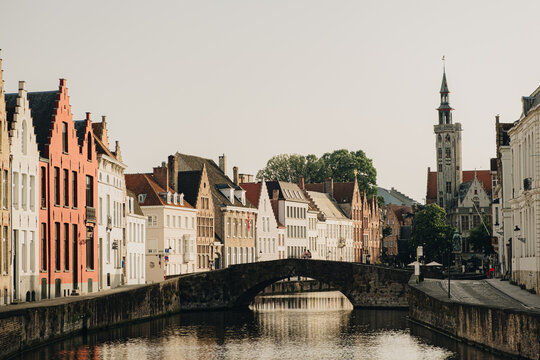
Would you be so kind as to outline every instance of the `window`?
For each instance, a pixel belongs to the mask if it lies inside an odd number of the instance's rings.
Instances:
[[[30,236],[30,244],[29,242],[30,250],[30,270],[33,274],[35,271],[35,248],[34,244],[35,240],[35,235],[34,231],[31,231],[29,232]]]
[[[440,148],[438,148],[438,153],[437,151],[438,157],[438,159],[441,159],[442,157],[442,149]]]
[[[56,221],[55,226],[55,269],[60,272],[60,260],[61,256],[60,251],[60,223]]]
[[[103,225],[103,198],[101,197],[99,197],[98,202],[99,221],[100,226],[102,223]]]
[[[451,182],[446,182],[446,193],[451,193]]]
[[[87,228],[86,243],[86,267],[89,271],[94,269],[94,240],[92,228]],[[108,252],[110,252],[110,247],[109,245]],[[110,258],[110,253],[109,256]]]
[[[470,229],[469,224],[469,216],[467,215],[462,215],[461,218],[461,225],[462,231],[468,231]]]
[[[87,153],[87,157],[88,161],[92,161],[93,145],[91,135],[92,134],[88,133],[88,139],[87,146],[88,144]]]
[[[231,235],[231,219],[229,218],[227,218],[227,236],[230,237]]]
[[[64,224],[64,268],[66,271],[70,268],[69,264],[70,260],[69,253],[69,224],[65,223]]]
[[[22,176],[21,180],[22,184],[21,183],[22,191],[21,201],[22,205],[22,209],[27,210],[28,190],[28,185],[27,180],[28,182],[28,178],[27,174],[21,174]]]
[[[233,237],[237,237],[238,233],[238,230],[237,221],[235,218],[233,221]]]
[[[447,148],[445,154],[446,154],[445,156],[448,160],[451,156],[451,150],[448,148]]]
[[[6,209],[7,209],[8,205],[8,171],[6,170],[4,170],[3,175],[3,192],[2,196],[3,200],[3,208]]]
[[[63,191],[64,197],[64,206],[69,206],[69,170],[65,169],[63,170],[64,180],[64,193]]]
[[[47,186],[47,178],[46,169],[45,167],[41,167],[41,183],[40,185],[41,189],[40,194],[41,192],[41,208],[46,208],[46,204]]]
[[[93,187],[93,177],[88,175],[86,175],[86,206],[91,207],[93,207],[93,194],[94,196]]]
[[[60,169],[57,167],[55,167],[54,170],[54,193],[55,205],[60,205]]]
[[[13,172],[13,182],[12,187],[13,185],[12,198],[12,203],[14,208],[18,210],[19,204],[19,191],[20,193],[19,184],[19,177],[17,172]]]
[[[438,172],[442,172],[442,164],[438,164]]]
[[[41,247],[40,251],[41,257],[41,270],[46,271],[47,269],[47,230],[46,223],[41,223]]]
[[[64,153],[68,153],[68,137],[67,124],[68,123],[64,122],[62,124],[62,150]]]
[[[32,210],[32,212],[35,208],[35,177],[34,175],[30,175],[29,187],[30,197],[30,210]]]
[[[8,227],[6,226],[4,227],[3,228],[3,240],[2,238],[3,244],[3,266],[4,264],[3,270],[5,274],[7,274],[9,265],[8,256]]]
[[[155,215],[152,215],[148,216],[148,226],[150,227],[154,227],[158,226],[157,216]]]
[[[21,146],[22,154],[26,155],[27,153],[27,128],[26,121],[23,121],[22,126]]]
[[[72,197],[73,207],[76,208],[78,207],[78,198],[77,193],[78,189],[77,184],[77,172],[73,171],[72,174]]]

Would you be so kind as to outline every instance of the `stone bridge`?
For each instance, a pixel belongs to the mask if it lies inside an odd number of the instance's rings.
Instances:
[[[291,277],[299,276],[312,278],[327,284],[343,293],[356,308],[408,308],[407,286],[411,273],[407,271],[370,265],[333,261],[293,259],[278,260],[235,265],[219,270],[183,276],[168,281],[176,280],[181,311],[247,307],[258,293],[274,282]]]

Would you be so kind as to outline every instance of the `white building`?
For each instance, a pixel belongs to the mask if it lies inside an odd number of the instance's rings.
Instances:
[[[122,161],[118,140],[114,152],[110,150],[108,138],[106,118],[104,115],[101,123],[92,123],[96,149],[98,156],[98,218],[99,286],[100,290],[113,288],[125,284],[125,241],[124,237],[125,221],[124,209],[125,205],[125,188],[124,173],[126,166]]]
[[[329,260],[354,262],[353,239],[353,221],[345,216],[332,198],[326,193],[311,191],[305,191],[308,197],[315,209],[319,211],[321,215],[321,219],[326,225],[325,237],[326,247],[325,245],[326,257]]]
[[[39,220],[38,208],[39,204],[39,192],[37,188],[37,182],[39,178],[39,154],[24,80],[20,81],[18,94],[6,94],[5,98],[10,143],[12,174],[12,204],[11,208],[12,230],[12,270],[13,277],[12,286],[13,302],[24,301],[33,301],[42,299],[39,284],[39,245],[38,238],[39,230],[38,226]]]
[[[278,181],[266,182],[269,194],[271,194],[274,200],[277,196],[278,222],[282,224],[286,227],[285,247],[287,252],[286,255],[289,258],[300,258],[305,250],[309,249],[309,241],[307,233],[308,225],[308,201],[303,192],[297,184]],[[279,191],[274,197],[274,190]]]
[[[522,98],[523,104],[523,111],[521,117],[508,132],[510,139],[510,148],[512,156],[512,197],[510,201],[512,224],[510,245],[511,269],[512,279],[520,284],[525,285],[528,290],[532,288],[540,293],[540,233],[540,147],[538,143],[540,136],[539,130],[540,118],[540,87],[529,96]]]
[[[128,285],[139,284],[146,284],[146,268],[145,264],[146,246],[146,218],[136,199],[136,195],[132,191],[127,191],[126,200],[126,256],[125,271]]]
[[[260,261],[275,260],[279,258],[279,254],[278,249],[280,245],[278,243],[278,226],[272,206],[265,180],[258,183],[243,183],[239,185],[246,191],[246,196],[250,203],[258,209],[258,214],[256,222],[256,239],[255,246],[256,260]]]
[[[183,194],[178,194],[168,187],[167,167],[163,166],[154,169],[154,174],[126,174],[126,180],[127,188],[137,196],[137,201],[147,219],[146,236],[146,282],[151,283],[161,281],[170,276],[196,272],[196,220],[197,210],[183,198]]]

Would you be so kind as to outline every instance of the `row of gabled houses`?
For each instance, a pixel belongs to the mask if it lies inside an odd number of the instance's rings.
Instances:
[[[88,112],[84,119],[74,119],[65,78],[61,79],[57,90],[28,92],[24,81],[19,82],[18,93],[5,94],[0,60],[0,215],[1,219],[0,274],[0,304],[34,301],[97,292],[121,286],[156,282],[172,276],[227,267],[234,264],[306,256],[317,259],[371,263],[379,262],[380,253],[380,211],[376,199],[362,194],[356,182],[335,183],[330,179],[321,184],[296,184],[277,181],[253,181],[253,176],[241,174],[234,167],[232,179],[227,176],[225,155],[219,157],[219,165],[210,159],[178,153],[170,156],[150,173],[129,174],[117,140],[113,145],[109,140],[106,116],[95,122]]]

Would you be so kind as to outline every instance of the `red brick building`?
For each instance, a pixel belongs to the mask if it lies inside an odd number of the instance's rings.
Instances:
[[[98,273],[97,242],[97,227],[95,227],[97,194],[97,160],[89,112],[83,121],[74,122],[65,80],[61,78],[58,90],[52,91],[27,93],[32,114],[40,156],[40,212],[39,216],[40,226],[39,236],[40,246],[40,281],[42,298],[54,298],[69,295],[74,292],[92,292],[97,290]]]

